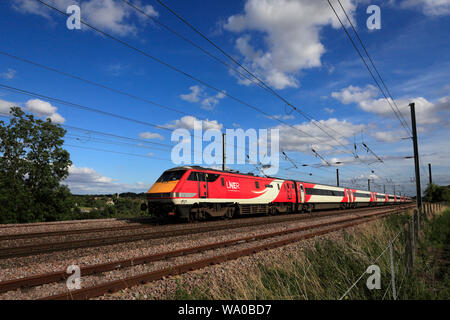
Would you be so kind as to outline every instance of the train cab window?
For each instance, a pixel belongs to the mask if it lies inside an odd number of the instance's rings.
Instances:
[[[193,171],[192,171],[187,179],[189,181],[197,181],[197,172]]]
[[[187,170],[177,170],[175,171],[168,171],[164,172],[161,176],[157,181],[158,182],[164,182],[175,181],[180,180],[183,175]]]
[[[257,181],[255,181],[255,185],[256,189],[259,189],[259,182]]]
[[[205,173],[202,172],[198,172],[192,171],[187,179],[189,181],[203,181],[204,183],[206,176],[205,178]]]
[[[213,174],[209,173],[207,175],[207,181],[211,183],[216,181],[219,177],[221,175],[217,174]]]
[[[222,186],[225,186],[225,182],[223,177],[222,176],[221,181]]]
[[[278,190],[280,190],[280,184],[276,184],[278,185]]]

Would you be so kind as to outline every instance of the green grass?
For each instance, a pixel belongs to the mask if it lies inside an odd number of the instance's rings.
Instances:
[[[176,292],[169,298],[178,299],[323,299],[338,299],[366,270],[388,245],[389,241],[395,237],[409,218],[406,214],[392,216],[359,227],[355,232],[344,232],[343,240],[337,241],[323,239],[315,242],[313,247],[293,253],[280,261],[256,265],[254,272],[242,274],[238,270],[221,281],[210,277],[203,285],[192,287],[178,280]],[[449,299],[450,275],[448,270],[450,229],[450,209],[430,221],[424,221],[421,239],[417,252],[414,271],[410,276],[406,276],[404,256],[404,238],[402,232],[393,245],[396,277],[396,286],[399,299]],[[369,274],[366,274],[344,299],[387,299],[392,299],[389,251],[387,250],[376,263],[381,269],[381,290],[369,290],[365,284]]]

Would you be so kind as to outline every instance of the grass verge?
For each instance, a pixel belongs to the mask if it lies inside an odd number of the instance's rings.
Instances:
[[[210,276],[201,283],[193,285],[179,280],[175,292],[170,298],[177,299],[271,299],[279,300],[292,299],[339,299],[357,279],[362,278],[343,299],[371,299],[375,300],[392,299],[390,254],[387,246],[392,239],[397,238],[393,243],[393,253],[397,295],[399,299],[449,299],[450,287],[449,271],[450,209],[432,219],[424,221],[415,261],[414,270],[411,275],[406,275],[405,260],[405,243],[403,226],[411,217],[406,214],[394,215],[358,227],[352,230],[345,230],[337,237],[320,238],[314,241],[313,245],[305,249],[286,250],[290,252],[281,258],[274,259],[234,270],[221,278]],[[364,273],[371,264],[375,264],[380,268],[381,288],[369,290],[366,285],[366,281],[372,274]]]

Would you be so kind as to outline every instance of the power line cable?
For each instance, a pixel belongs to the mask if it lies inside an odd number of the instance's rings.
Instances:
[[[235,101],[264,115],[269,118],[272,117],[266,112],[257,107],[250,104],[230,94],[223,90],[219,89],[205,81],[202,80],[150,54],[114,36],[91,25],[80,19],[80,22],[93,30],[139,53],[164,66],[193,80],[209,88],[230,98]],[[321,143],[328,145],[337,150],[336,147],[324,141],[322,141],[306,132],[300,129],[295,127],[280,119],[274,119],[277,121],[296,130],[303,134],[315,139]],[[36,0],[45,6],[65,16],[68,16],[68,14],[45,2],[41,0]]]
[[[347,29],[340,18],[330,1],[331,0],[327,0],[328,3],[331,8],[339,21],[344,31],[351,42],[354,48],[357,52],[367,69],[369,73],[379,89],[382,94],[385,98],[388,104],[401,124],[405,129],[407,132],[409,136],[411,133],[408,127],[404,124],[402,120],[390,102],[389,99],[371,70],[355,43],[349,33]]]
[[[394,98],[392,96],[381,75],[375,65],[367,50],[358,33],[347,13],[345,9],[341,3],[340,0],[337,0],[353,30],[356,35],[370,62],[373,68],[377,74],[383,85],[390,98],[391,98],[396,109],[403,121],[411,135],[413,135],[412,134],[411,130],[407,124],[407,123],[399,109],[396,103]]]

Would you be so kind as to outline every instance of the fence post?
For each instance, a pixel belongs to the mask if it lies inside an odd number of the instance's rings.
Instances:
[[[405,244],[405,263],[406,273],[409,275],[411,273],[413,264],[412,240],[411,228],[411,224],[412,223],[408,222],[404,224]]]
[[[389,245],[390,258],[391,272],[392,289],[393,293],[393,298],[395,301],[397,297],[396,296],[395,278],[395,272],[394,263],[393,250],[392,241]]]
[[[416,245],[418,241],[419,231],[420,224],[419,223],[419,210],[415,209],[414,212],[414,237],[415,245]]]

